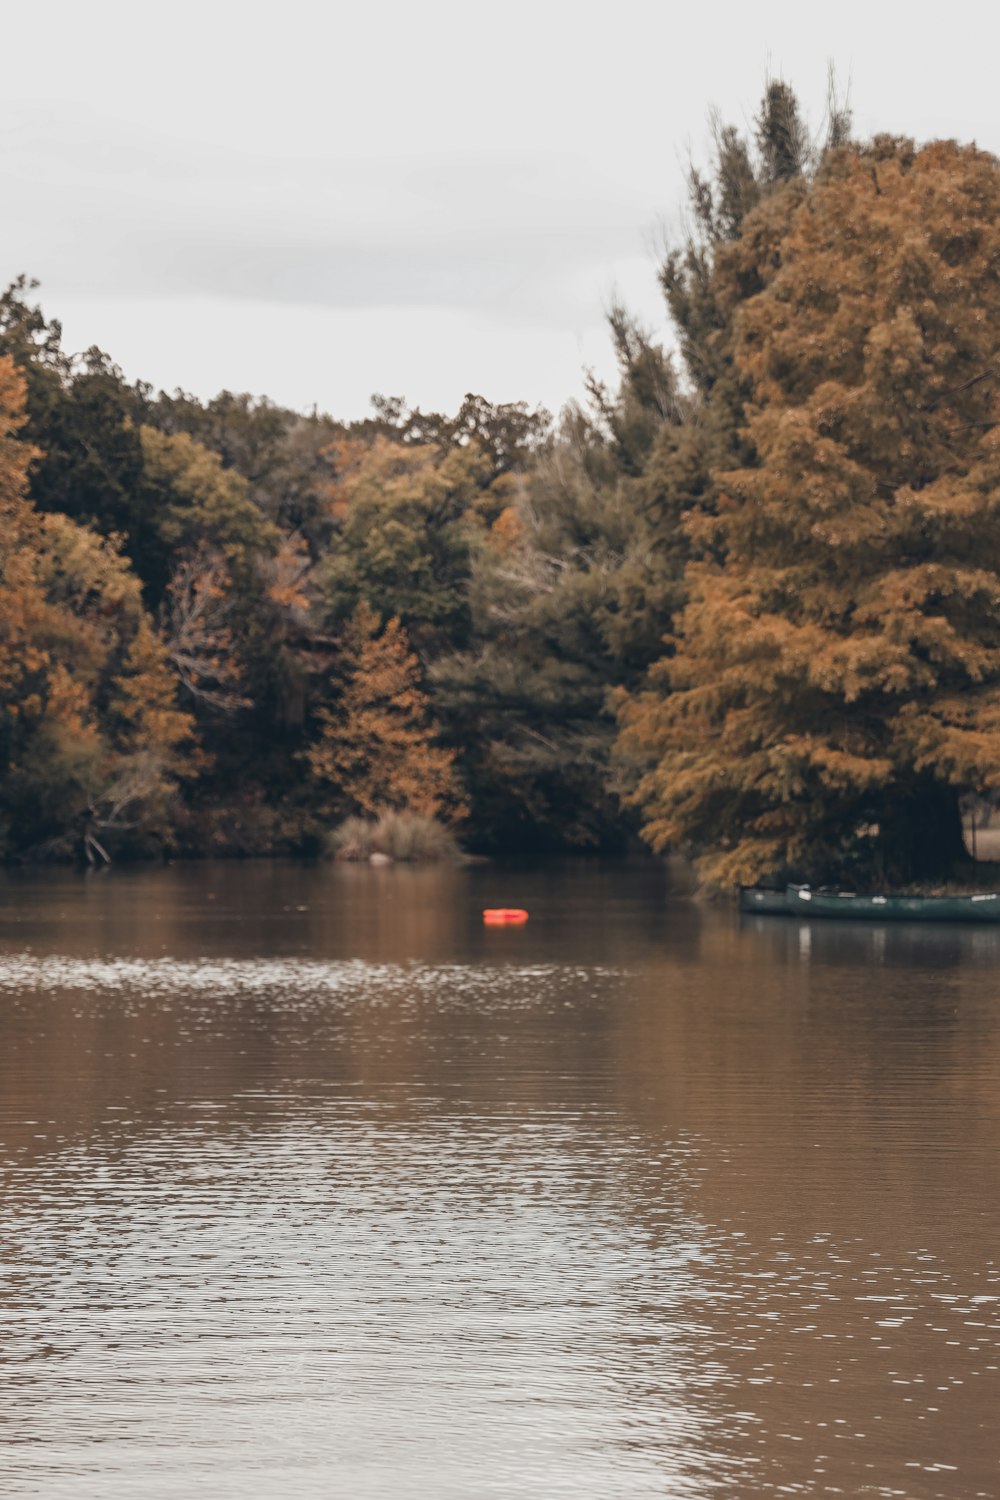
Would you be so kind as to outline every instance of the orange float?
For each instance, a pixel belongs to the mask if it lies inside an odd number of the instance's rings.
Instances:
[[[486,925],[517,925],[525,923],[529,915],[526,909],[512,908],[495,908],[483,910],[483,920]]]

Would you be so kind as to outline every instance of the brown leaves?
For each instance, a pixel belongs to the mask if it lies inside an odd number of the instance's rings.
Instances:
[[[755,211],[719,262],[721,277],[759,277],[760,289],[736,315],[736,360],[753,384],[748,426],[756,461],[718,479],[728,493],[710,527],[722,565],[688,569],[690,596],[674,658],[665,665],[669,694],[657,683],[619,706],[622,750],[640,774],[637,795],[653,844],[691,843],[722,878],[753,878],[800,858],[844,858],[858,828],[876,822],[879,797],[906,803],[902,789],[927,776],[954,787],[980,786],[1000,776],[1000,445],[992,431],[1000,416],[996,370],[1000,337],[1000,165],[984,153],[942,142],[921,151],[883,141],[875,153],[843,152],[802,194],[798,206]]]
[[[306,755],[314,777],[327,784],[352,810],[376,817],[388,809],[404,810],[455,823],[466,814],[454,769],[454,753],[436,744],[418,664],[398,619],[392,618],[385,625],[365,601],[353,615],[345,641],[346,679],[338,705],[320,711],[321,736]]]
[[[3,355],[0,359],[0,518],[6,539],[10,538],[11,528],[25,517],[27,510],[26,496],[28,472],[32,462],[40,455],[32,446],[19,440],[18,434],[26,422],[26,395],[24,378],[11,356]]]
[[[40,515],[26,498],[27,469],[35,451],[13,438],[23,421],[23,383],[8,360],[0,359],[0,596],[0,714],[7,722],[4,793],[16,824],[22,806],[35,833],[64,834],[84,805],[93,805],[102,820],[123,818],[127,809],[155,822],[190,756],[192,723],[175,705],[175,684],[162,644],[143,608],[139,583],[114,545],[60,514]]]

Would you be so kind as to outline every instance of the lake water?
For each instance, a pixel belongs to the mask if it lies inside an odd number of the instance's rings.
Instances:
[[[634,1500],[755,1495],[965,1497],[1000,1495],[1000,929],[826,926],[702,909],[671,892],[659,867],[564,867],[542,871],[373,869],[259,864],[112,871],[107,877],[12,873],[0,879],[0,1486],[4,1497],[349,1497],[353,1500]],[[489,904],[527,905],[524,929],[484,929],[479,910]]]

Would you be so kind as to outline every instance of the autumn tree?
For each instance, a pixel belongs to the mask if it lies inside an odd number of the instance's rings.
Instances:
[[[432,444],[405,444],[377,437],[371,445],[354,441],[342,447],[338,463],[339,477],[330,499],[340,519],[340,529],[316,575],[317,600],[321,618],[331,626],[351,615],[361,600],[375,599],[381,612],[398,617],[424,653],[461,640],[468,631],[467,584],[470,566],[470,532],[484,459],[475,445],[442,452]]]
[[[248,497],[257,510],[281,531],[302,534],[318,552],[331,532],[326,500],[331,473],[330,447],[345,435],[345,425],[316,410],[306,414],[286,409],[264,398],[224,391],[204,402],[180,390],[171,395],[161,393],[147,404],[145,421],[170,436],[185,435],[218,456],[224,469],[243,479]]]
[[[475,540],[469,581],[470,639],[463,649],[436,657],[429,667],[437,711],[471,795],[470,837],[489,848],[604,848],[621,841],[623,820],[610,783],[609,760],[615,726],[606,701],[612,684],[638,681],[659,643],[656,568],[635,496],[636,480],[622,475],[611,434],[577,408],[566,411],[553,438],[520,478],[500,516]]]
[[[326,787],[330,801],[344,810],[375,816],[386,810],[407,811],[456,822],[465,812],[454,768],[454,755],[437,743],[418,664],[397,617],[384,623],[365,601],[353,613],[343,643],[342,690],[336,705],[319,711],[319,737],[306,755],[313,776]]]
[[[29,481],[29,496],[40,510],[65,514],[102,532],[126,538],[132,557],[141,555],[146,539],[147,516],[142,503],[142,456],[136,424],[145,408],[146,391],[129,385],[111,359],[95,347],[74,358],[62,348],[62,328],[57,320],[48,320],[32,298],[38,284],[21,276],[0,297],[0,353],[9,355],[23,374],[26,393],[24,435],[38,450]]]
[[[765,285],[783,234],[828,153],[845,145],[851,120],[831,75],[824,128],[814,135],[809,131],[793,88],[781,79],[768,80],[751,131],[741,131],[714,114],[711,118],[713,152],[708,170],[692,167],[688,176],[689,232],[684,240],[667,251],[660,268],[660,282],[680,359],[686,398],[681,421],[661,431],[643,466],[648,505],[659,507],[658,528],[673,539],[674,553],[696,558],[705,545],[682,524],[689,514],[712,512],[718,499],[717,473],[753,461],[753,451],[744,411],[750,389],[745,370],[737,357],[736,338],[740,306]],[[637,381],[630,375],[628,385],[638,393]]]
[[[443,455],[453,449],[474,445],[487,460],[484,488],[503,475],[525,467],[531,456],[543,444],[551,425],[551,416],[543,407],[531,408],[524,402],[494,404],[481,395],[467,392],[457,412],[452,415],[408,407],[401,398],[373,397],[374,416],[351,425],[351,436],[383,437],[408,445],[433,445]]]
[[[616,795],[621,782],[609,760],[615,732],[608,699],[615,688],[637,689],[686,603],[688,564],[713,554],[714,540],[691,527],[693,517],[713,515],[718,502],[717,470],[752,461],[752,444],[743,429],[748,383],[733,354],[738,307],[761,286],[759,277],[825,150],[847,125],[834,100],[829,130],[815,142],[809,134],[792,88],[777,79],[769,83],[750,134],[714,121],[712,166],[689,174],[690,234],[663,262],[661,277],[677,354],[619,306],[608,319],[619,372],[613,387],[590,378],[588,406],[568,409],[554,433],[535,447],[500,522],[475,547],[469,587],[472,625],[467,648],[432,662],[437,706],[460,760],[474,803],[470,825],[480,842],[593,847],[619,843],[634,830]],[[737,277],[727,260],[750,210],[757,209],[755,251]]]
[[[278,547],[279,533],[249,498],[247,481],[238,471],[225,468],[218,454],[183,433],[170,435],[144,424],[138,430],[143,465],[140,485],[144,491],[143,508],[149,514],[150,539],[141,565],[148,595],[158,603],[178,562],[206,547],[223,559],[229,571],[248,585],[255,562]]]
[[[622,701],[623,750],[642,771],[636,794],[653,847],[693,846],[710,876],[723,883],[745,882],[788,869],[897,882],[941,878],[963,858],[958,797],[996,784],[1000,761],[1000,164],[985,152],[940,142],[917,151],[906,140],[876,139],[870,146],[835,150],[809,185],[799,179],[792,200],[762,202],[749,213],[715,269],[717,296],[735,303],[733,359],[746,388],[747,463],[716,474],[718,510],[693,526],[707,553],[689,569],[690,602],[680,618],[675,649],[657,668],[651,688]]]
[[[182,776],[193,768],[192,722],[176,705],[174,680],[162,645],[143,606],[139,582],[116,550],[93,532],[61,514],[43,515],[29,502],[27,469],[36,451],[17,438],[26,421],[24,379],[9,356],[0,357],[0,709],[0,845],[15,851],[47,841],[69,846],[85,809],[96,822],[131,836],[160,837],[167,832],[167,806]]]
[[[0,759],[0,815],[5,818],[8,843],[15,849],[50,841],[67,848],[84,808],[97,823],[136,843],[161,840],[169,834],[168,809],[182,779],[197,769],[192,720],[176,704],[176,682],[161,641],[143,606],[140,586],[124,559],[94,533],[63,516],[35,515],[35,525],[23,532],[15,550],[4,557],[5,588],[0,589],[0,635],[7,665],[0,715],[4,721]]]

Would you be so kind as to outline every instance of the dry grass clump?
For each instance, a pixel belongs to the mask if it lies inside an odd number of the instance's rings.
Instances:
[[[450,831],[434,819],[414,813],[386,811],[375,820],[358,817],[347,818],[327,836],[327,850],[337,860],[370,861],[374,856],[402,862],[459,861],[462,857],[459,845]]]

